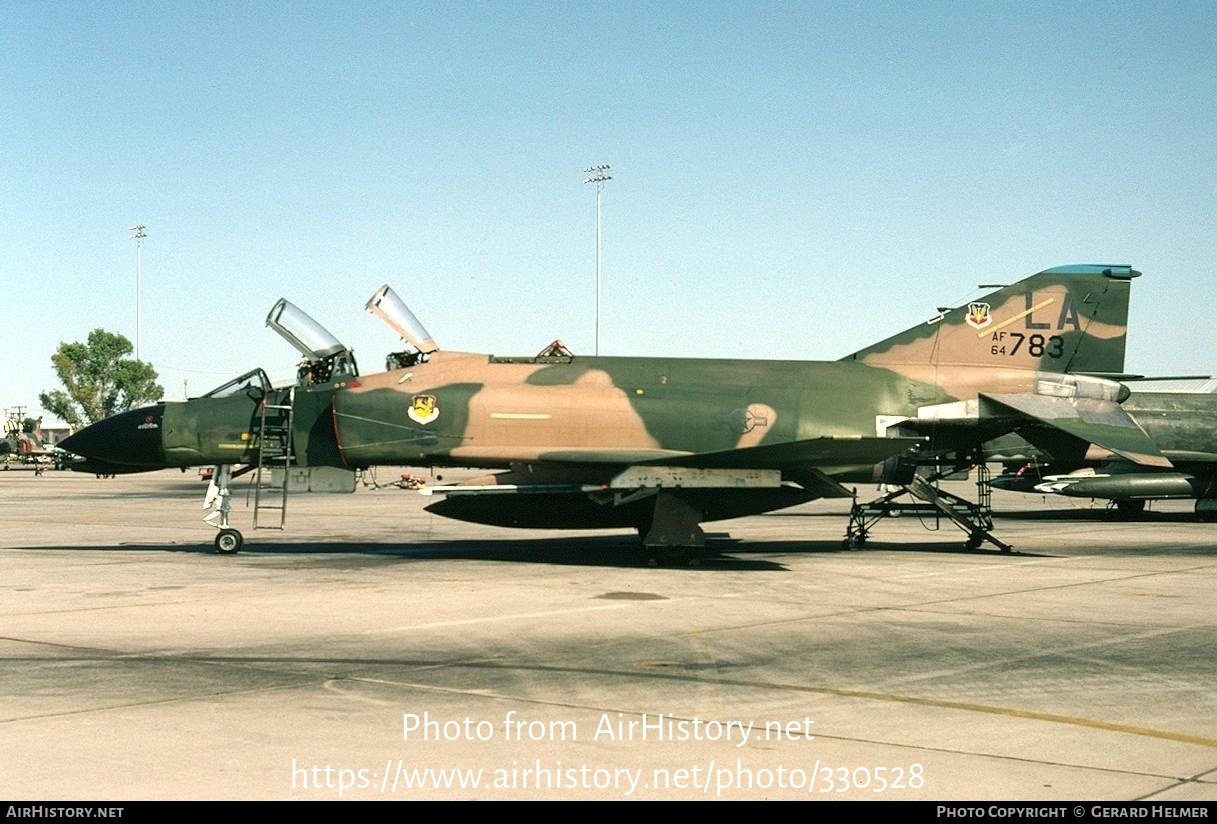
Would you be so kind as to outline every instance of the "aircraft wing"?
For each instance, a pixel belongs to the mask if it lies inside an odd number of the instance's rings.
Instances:
[[[539,464],[528,462],[508,471],[449,486],[429,486],[421,492],[440,499],[424,507],[430,512],[457,519],[504,526],[580,528],[590,525],[642,528],[648,545],[669,543],[679,535],[699,543],[703,536],[693,518],[718,520],[769,511],[818,498],[851,498],[854,494],[833,476],[869,469],[926,442],[920,437],[837,436],[702,453],[650,454],[645,450],[556,450],[536,456]]]
[[[423,494],[460,498],[464,503],[433,505],[427,509],[472,520],[490,516],[469,514],[470,499],[486,495],[502,502],[505,496],[527,496],[534,499],[612,494],[628,496],[617,500],[629,502],[630,496],[665,489],[681,489],[687,494],[706,496],[759,495],[769,501],[780,500],[782,505],[815,498],[851,498],[855,494],[832,476],[867,469],[924,444],[924,437],[835,436],[704,453],[684,453],[656,450],[557,450],[537,456],[541,464],[470,480],[462,484],[427,487]],[[519,509],[533,505],[517,504],[515,517],[547,517],[541,509],[521,515]],[[498,502],[501,512],[514,505]]]
[[[831,436],[704,453],[677,452],[669,450],[557,450],[539,455],[541,461],[569,464],[581,463],[684,467],[706,469],[788,469],[819,468],[830,474],[838,468],[850,468],[873,465],[923,444],[926,439],[918,437]]]

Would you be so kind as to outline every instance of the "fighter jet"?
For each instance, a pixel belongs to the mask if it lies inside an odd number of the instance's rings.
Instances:
[[[6,411],[3,427],[3,436],[0,440],[0,463],[7,469],[10,462],[32,465],[39,474],[45,466],[58,465],[58,450],[46,446],[42,440],[39,421],[25,417],[24,407],[17,407]]]
[[[972,461],[980,444],[1031,420],[1082,437],[1137,465],[1168,466],[1169,462],[1120,407],[1130,281],[1141,274],[1128,265],[1090,264],[1051,268],[956,308],[941,308],[925,322],[834,362],[577,356],[557,345],[531,357],[478,354],[442,350],[392,288],[381,286],[366,306],[406,340],[407,350],[389,355],[385,371],[361,376],[350,350],[293,304],[280,299],[266,321],[304,356],[294,386],[275,387],[258,368],[197,399],[157,404],[117,415],[74,434],[62,446],[87,458],[78,468],[108,473],[215,464],[209,496],[218,552],[238,552],[244,537],[229,524],[228,486],[235,473],[278,467],[337,467],[358,470],[378,465],[479,468],[492,472],[459,485],[429,486],[430,512],[470,522],[532,528],[634,528],[650,551],[677,557],[705,542],[701,524],[786,507],[821,497],[855,497],[845,483],[907,483],[919,464]]]
[[[986,454],[1005,463],[1006,471],[989,482],[993,487],[1006,490],[1109,500],[1122,515],[1133,516],[1143,511],[1150,500],[1194,499],[1196,514],[1206,520],[1217,518],[1217,394],[1206,392],[1133,392],[1121,406],[1171,462],[1167,468],[1139,465],[1080,440],[1032,426],[1020,434],[1037,444],[1033,446],[1017,436],[1006,436],[986,446]]]

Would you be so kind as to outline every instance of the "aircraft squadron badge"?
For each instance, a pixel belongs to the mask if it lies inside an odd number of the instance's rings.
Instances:
[[[407,409],[407,416],[416,423],[425,425],[437,419],[439,414],[436,396],[428,394],[413,395],[411,406]]]
[[[990,325],[992,321],[992,317],[990,311],[990,304],[985,302],[975,302],[969,304],[966,319],[967,324],[976,329],[983,329]]]

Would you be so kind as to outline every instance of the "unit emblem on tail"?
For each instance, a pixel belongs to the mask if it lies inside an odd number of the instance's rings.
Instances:
[[[979,330],[987,327],[992,323],[991,308],[989,303],[981,302],[969,303],[966,319],[967,324],[972,327]]]

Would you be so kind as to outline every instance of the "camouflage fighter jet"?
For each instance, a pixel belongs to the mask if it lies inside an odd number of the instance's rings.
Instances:
[[[1006,465],[1003,474],[989,481],[993,487],[1005,490],[1109,500],[1122,515],[1133,516],[1143,511],[1148,500],[1193,499],[1197,515],[1206,520],[1217,519],[1217,394],[1206,392],[1133,392],[1121,406],[1169,460],[1171,466],[1157,467],[1139,464],[1067,435],[1033,426],[985,445],[986,454]]]
[[[943,309],[925,323],[838,360],[829,362],[574,356],[558,345],[536,356],[502,356],[441,350],[393,290],[382,286],[367,305],[409,343],[408,351],[391,354],[385,372],[360,376],[351,351],[292,304],[281,299],[266,321],[304,355],[295,386],[275,388],[258,368],[202,397],[131,410],[81,430],[62,446],[88,459],[78,468],[105,473],[216,464],[209,499],[219,517],[216,547],[222,554],[239,551],[243,536],[228,524],[228,487],[234,464],[259,473],[267,466],[364,468],[380,465],[486,468],[495,472],[467,483],[423,490],[440,498],[426,508],[444,516],[486,524],[535,528],[635,528],[649,550],[676,557],[704,542],[701,523],[764,512],[823,497],[854,497],[844,483],[906,481],[920,461],[970,460],[980,444],[1031,420],[1081,436],[1140,466],[1169,463],[1120,407],[1130,281],[1140,274],[1127,265],[1075,265],[1046,270],[958,308]]]
[[[23,406],[8,411],[3,422],[3,436],[0,440],[0,462],[6,470],[10,462],[33,465],[38,475],[45,466],[58,465],[58,452],[53,448],[48,448],[43,442],[39,419],[25,418]]]

